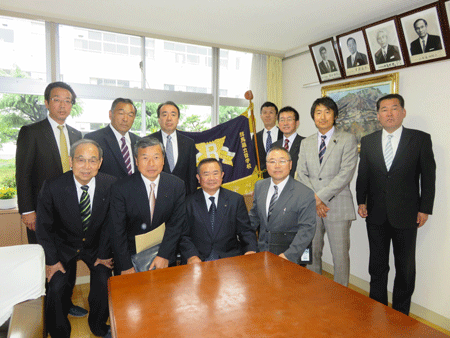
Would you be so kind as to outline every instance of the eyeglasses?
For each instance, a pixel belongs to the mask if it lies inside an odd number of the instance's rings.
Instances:
[[[71,105],[73,104],[72,100],[67,100],[67,99],[65,100],[54,97],[49,100],[53,101],[56,105],[57,104],[65,103],[67,105]]]
[[[281,165],[284,165],[291,161],[292,160],[287,160],[284,159],[280,160],[272,160],[265,162],[268,164],[272,165],[276,165],[277,163]]]
[[[76,164],[81,165],[85,165],[87,161],[89,164],[90,165],[97,165],[99,163],[99,159],[98,159],[94,157],[89,159],[87,159],[81,156],[77,157],[74,158]]]
[[[295,120],[294,118],[290,117],[288,118],[282,118],[278,121],[282,123],[285,122],[291,122]]]

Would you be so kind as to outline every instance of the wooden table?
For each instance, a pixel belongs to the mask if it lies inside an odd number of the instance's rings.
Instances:
[[[112,336],[117,338],[162,337],[168,338],[185,337],[333,337],[443,337],[447,336],[409,317],[319,275],[270,253],[265,252],[257,254],[134,274],[114,277],[109,279],[109,301]]]

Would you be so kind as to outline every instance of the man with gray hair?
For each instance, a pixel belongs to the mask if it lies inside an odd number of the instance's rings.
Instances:
[[[46,260],[47,293],[46,302],[46,325],[51,337],[70,337],[71,327],[67,318],[69,311],[72,290],[71,277],[76,270],[77,260],[83,260],[90,270],[90,293],[88,298],[90,309],[88,320],[91,331],[97,336],[109,336],[109,326],[105,324],[109,315],[108,304],[107,281],[110,276],[113,265],[109,241],[108,226],[110,198],[110,186],[117,179],[113,176],[98,172],[102,162],[102,150],[96,141],[84,139],[75,142],[72,146],[69,159],[72,170],[58,177],[45,181],[38,199],[37,210],[36,233],[38,242],[44,249]]]
[[[136,246],[135,237],[155,229],[165,222],[165,233],[157,255],[149,269],[155,269],[165,268],[175,261],[175,251],[183,229],[186,215],[185,196],[185,183],[177,177],[163,172],[165,152],[163,146],[159,140],[154,137],[145,137],[138,141],[135,146],[137,172],[118,181],[112,186],[111,199],[111,232],[115,261],[122,275],[136,272],[132,264],[131,256],[136,253]]]
[[[389,38],[387,32],[384,30],[379,30],[377,33],[377,41],[381,48],[375,53],[375,62],[377,65],[401,60],[399,48],[395,46],[389,44]]]

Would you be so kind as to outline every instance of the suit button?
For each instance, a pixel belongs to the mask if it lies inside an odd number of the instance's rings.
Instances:
[[[323,178],[319,178],[319,181],[323,180],[321,179]]]

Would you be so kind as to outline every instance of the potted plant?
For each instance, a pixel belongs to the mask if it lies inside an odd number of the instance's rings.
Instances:
[[[17,207],[17,199],[16,195],[17,193],[15,177],[14,176],[10,176],[3,179],[0,184],[0,209],[12,209]]]

